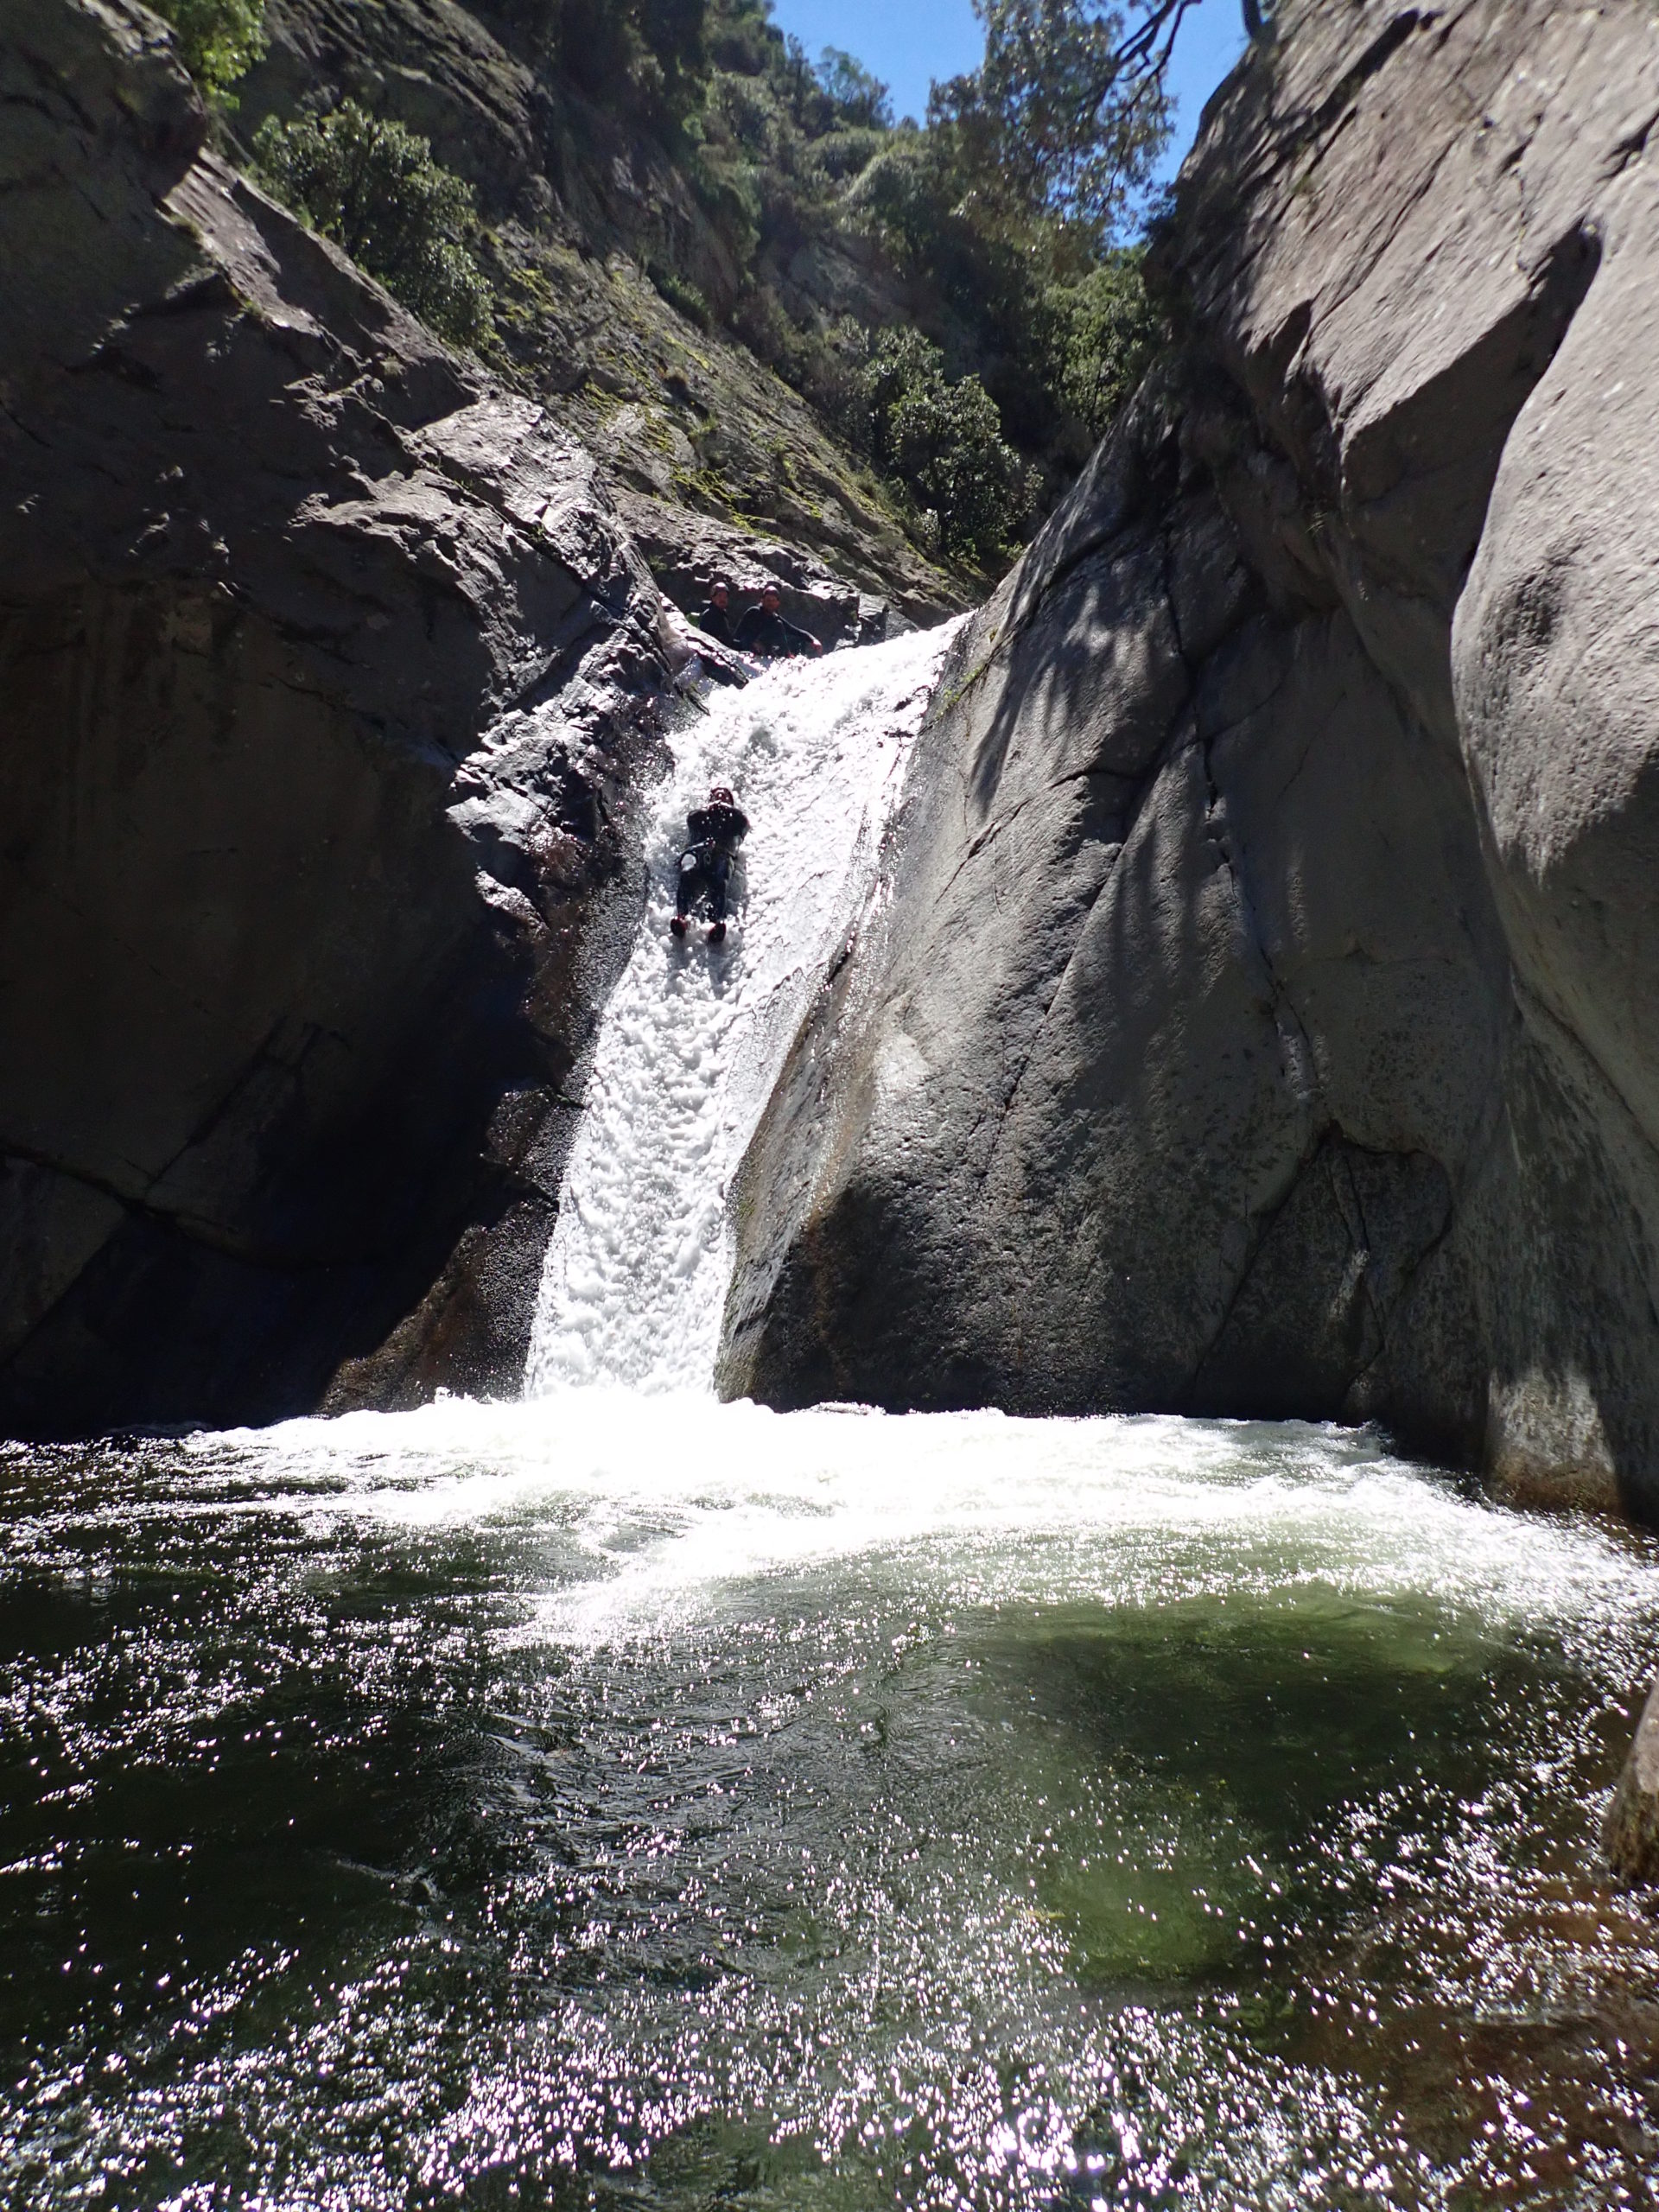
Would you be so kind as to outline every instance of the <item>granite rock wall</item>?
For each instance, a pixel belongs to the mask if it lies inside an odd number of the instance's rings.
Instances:
[[[766,1398],[1378,1420],[1414,1447],[1482,1465],[1515,1493],[1611,1503],[1659,1519],[1659,373],[1653,302],[1659,297],[1659,17],[1637,0],[1567,11],[1532,0],[1408,10],[1363,0],[1288,4],[1212,105],[1158,257],[1179,343],[1024,560],[963,639],[921,746],[877,908],[802,1033],[745,1169],[721,1387]]]

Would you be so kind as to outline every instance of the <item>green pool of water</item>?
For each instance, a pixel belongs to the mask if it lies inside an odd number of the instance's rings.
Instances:
[[[1659,2172],[1659,1928],[1598,1878],[1594,1833],[1659,1637],[1655,1553],[1635,1538],[1497,1510],[1342,1433],[1168,1421],[1046,1423],[765,1414],[677,1401],[575,1399],[126,1446],[1,1455],[0,2201],[33,2207],[966,2207],[1650,2205]]]

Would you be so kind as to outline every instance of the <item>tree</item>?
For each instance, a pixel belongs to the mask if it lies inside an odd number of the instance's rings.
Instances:
[[[835,47],[825,47],[814,74],[831,103],[838,120],[852,127],[891,130],[895,125],[889,87],[850,54]]]
[[[280,198],[346,251],[435,330],[457,344],[476,344],[491,332],[491,289],[463,242],[477,227],[472,189],[462,179],[434,161],[429,143],[393,119],[375,116],[349,99],[323,118],[302,117],[287,124],[270,116],[254,137],[253,151],[258,168]]]
[[[1002,437],[999,410],[976,375],[948,381],[941,350],[912,327],[884,331],[870,346],[858,377],[867,415],[866,435],[877,467],[900,484],[937,524],[939,542],[946,550],[989,563],[1006,553],[1025,520],[1029,493],[1019,459]]]
[[[230,88],[264,54],[268,42],[264,28],[264,0],[153,0],[154,6],[176,29],[181,59],[205,92],[223,108],[234,108],[236,102]]]
[[[1046,304],[1055,320],[1060,397],[1092,441],[1103,436],[1141,379],[1158,341],[1158,323],[1142,276],[1143,249],[1109,250],[1101,263],[1074,283],[1052,288]]]
[[[1147,187],[1173,127],[1166,73],[1176,35],[1192,0],[1144,0],[1133,27],[1111,0],[974,0],[986,30],[986,54],[978,70],[934,88],[929,122],[955,134],[964,165],[993,189],[1011,190],[1031,213],[1045,213],[1080,228],[1103,245],[1117,232],[1135,195]],[[1255,13],[1254,0],[1246,0],[1247,23]]]

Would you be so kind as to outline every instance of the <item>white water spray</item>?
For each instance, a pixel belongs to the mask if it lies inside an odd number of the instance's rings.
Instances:
[[[874,888],[880,840],[901,788],[904,768],[955,625],[878,646],[779,667],[742,690],[723,690],[671,741],[675,766],[655,802],[645,842],[652,888],[636,948],[602,1018],[583,1116],[567,1169],[557,1226],[547,1256],[526,1378],[528,1395],[594,1382],[706,1391],[711,1383],[734,1255],[726,1196],[811,995]],[[706,946],[700,926],[678,944],[666,928],[687,813],[716,782],[732,785],[753,825],[734,877],[730,931],[723,947]]]

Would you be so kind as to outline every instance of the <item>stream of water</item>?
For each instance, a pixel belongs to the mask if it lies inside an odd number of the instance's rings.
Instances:
[[[601,1034],[523,1401],[83,1447],[0,1449],[0,2204],[199,2212],[384,2212],[436,2206],[930,2212],[1649,2206],[1659,2202],[1659,1926],[1597,1875],[1595,1831],[1659,1634],[1659,1554],[1629,1532],[1503,1510],[1359,1433],[1156,1419],[1048,1421],[719,1406],[708,1389],[728,1266],[722,1196],[809,994],[879,884],[879,846],[941,642],[935,637],[776,675],[685,726],[649,837],[658,888]],[[718,773],[756,820],[728,944],[671,946],[664,926],[679,817]]]
[[[548,1255],[527,1384],[533,1395],[568,1383],[620,1382],[652,1389],[710,1388],[733,1255],[726,1214],[728,1190],[810,996],[874,890],[882,834],[901,790],[906,760],[956,625],[815,663],[783,664],[747,689],[719,690],[677,734],[673,771],[658,791],[644,839],[652,890],[636,947],[603,1018],[582,1123],[568,1165],[557,1227]],[[753,824],[735,874],[730,934],[719,948],[669,935],[676,860],[685,841],[687,815],[716,783],[734,789]]]

